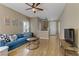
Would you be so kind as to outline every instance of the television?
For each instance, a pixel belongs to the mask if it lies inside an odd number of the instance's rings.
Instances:
[[[75,45],[75,30],[71,28],[69,29],[64,29],[64,35],[65,41],[72,45]]]

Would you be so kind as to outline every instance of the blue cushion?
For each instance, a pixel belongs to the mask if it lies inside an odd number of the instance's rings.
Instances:
[[[18,40],[6,43],[5,45],[9,46],[13,46],[19,44],[21,43],[19,42],[22,42],[26,40],[28,38],[25,37],[23,38],[19,38]]]
[[[12,41],[14,42],[9,42],[4,45],[8,46],[12,46],[16,45],[16,41]]]
[[[17,34],[17,38],[21,38],[25,36],[22,34]]]
[[[1,40],[0,43],[0,47],[3,46],[5,46],[6,42],[3,40]]]
[[[26,38],[27,40],[27,37],[22,37],[24,38],[20,38],[17,40],[12,42],[8,42],[8,43],[4,45],[9,46],[9,50],[11,50],[18,47],[19,46],[27,42]]]
[[[28,33],[24,33],[24,36],[28,38],[32,37],[32,32],[26,32]]]
[[[22,42],[26,41],[26,37],[22,37],[24,38],[20,38],[17,40],[17,44],[21,44]]]

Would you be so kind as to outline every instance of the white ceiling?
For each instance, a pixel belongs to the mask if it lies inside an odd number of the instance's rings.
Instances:
[[[55,20],[59,18],[64,9],[65,4],[63,3],[41,3],[39,6],[39,7],[44,9],[44,11],[39,11],[35,13],[34,14],[32,10],[24,10],[30,7],[24,3],[4,3],[2,4],[8,7],[17,11],[18,12],[23,14],[24,15],[32,17],[39,17],[45,19],[43,18],[47,18],[50,19]]]

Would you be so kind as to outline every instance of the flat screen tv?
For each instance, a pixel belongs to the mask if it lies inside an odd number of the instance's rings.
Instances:
[[[75,44],[75,30],[73,29],[64,29],[64,35],[65,41],[73,45]]]

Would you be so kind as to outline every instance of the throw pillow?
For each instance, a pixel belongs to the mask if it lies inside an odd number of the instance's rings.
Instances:
[[[6,42],[10,42],[10,39],[6,38],[5,39]]]
[[[15,41],[17,39],[17,35],[11,35],[13,36],[9,36],[9,37],[11,41]]]
[[[14,35],[12,36],[15,41],[17,39],[17,35]]]
[[[9,36],[10,41],[12,42],[13,40],[12,36]]]

